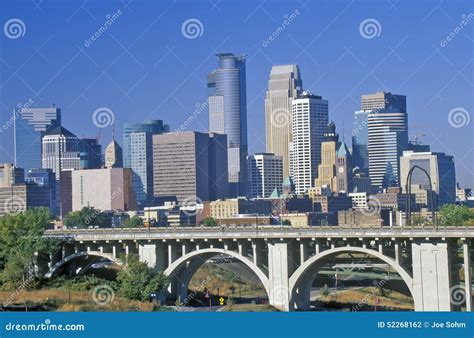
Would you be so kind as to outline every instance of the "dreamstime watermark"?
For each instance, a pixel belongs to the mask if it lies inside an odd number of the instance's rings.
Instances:
[[[207,278],[203,280],[199,283],[199,285],[198,289],[187,295],[187,297],[183,300],[179,299],[178,302],[179,302],[179,306],[187,306],[195,297],[196,299],[197,294],[199,291],[203,291],[206,287],[207,283],[208,285],[212,279],[211,276],[207,276]]]
[[[87,48],[91,46],[91,45],[101,37],[101,35],[105,33],[112,24],[123,14],[121,10],[120,9],[115,12],[115,13],[106,15],[106,20],[103,25],[99,27],[99,28],[89,39],[85,40],[84,45]]]
[[[93,112],[92,119],[94,125],[100,128],[104,128],[113,125],[115,120],[115,116],[112,110],[106,107],[102,107],[97,109]]]
[[[363,209],[361,209],[362,214],[366,215],[367,216],[377,216],[380,211],[382,207],[380,200],[376,197],[374,196],[370,196],[367,200],[367,207]]]
[[[456,305],[461,305],[465,303],[466,299],[466,295],[465,288],[460,285],[456,285],[450,288],[450,298],[451,304]]]
[[[366,39],[371,39],[379,37],[382,31],[382,27],[379,21],[374,18],[369,18],[362,21],[359,26],[359,32],[362,37]]]
[[[282,108],[278,108],[273,111],[271,115],[271,125],[278,128],[288,127],[290,123],[290,116],[291,116],[288,110],[289,109]]]
[[[283,22],[265,39],[262,42],[262,46],[265,48],[279,36],[301,13],[298,9],[297,9],[290,14],[286,14],[285,13]]]
[[[388,280],[389,282],[389,277],[387,274],[382,280],[378,281],[374,281],[374,289],[369,293],[356,305],[351,308],[351,311],[358,311],[369,304],[370,299],[371,299],[376,296],[375,291],[376,293],[376,289],[380,289],[385,285]]]
[[[14,109],[13,115],[4,123],[0,129],[0,133],[2,133],[6,131],[14,124],[17,119],[21,117],[22,112],[26,109],[31,107],[34,102],[31,98],[25,103],[18,103],[16,109]]]
[[[187,129],[202,113],[207,111],[207,110],[209,106],[208,100],[203,103],[197,103],[195,104],[195,108],[192,114],[188,116],[188,117],[175,131],[175,133],[178,133],[187,130]]]
[[[8,214],[15,215],[20,213],[21,212],[26,210],[26,203],[24,199],[22,197],[18,196],[13,196],[4,201],[4,212]]]
[[[469,13],[468,15],[464,14],[461,16],[461,20],[460,22],[444,39],[440,40],[440,46],[443,48],[448,45],[448,43],[454,39],[457,35],[460,32],[467,26],[474,17],[474,13]]]
[[[29,275],[15,290],[3,303],[3,307],[7,307],[13,304],[13,302],[17,299],[18,295],[30,285],[33,281],[35,277],[34,274],[29,274]]]
[[[202,23],[199,19],[193,18],[191,18],[184,21],[181,26],[181,31],[183,36],[188,39],[194,39],[198,38],[202,36],[204,32],[204,27]]]
[[[23,20],[16,18],[12,18],[5,22],[4,27],[4,33],[7,38],[12,39],[17,39],[23,37],[26,33],[26,26]]]
[[[19,324],[10,322],[5,325],[5,331],[37,331],[85,331],[85,325],[81,324],[52,324],[50,319],[46,319],[43,323],[29,324]]]
[[[102,285],[97,286],[93,289],[92,296],[93,300],[97,305],[104,306],[109,304],[113,302],[115,297],[115,293],[113,289],[108,285],[104,284]]]
[[[198,214],[202,213],[202,208],[198,208],[198,205],[202,205],[204,203],[203,202],[199,197],[195,196],[191,196],[186,198],[180,203],[180,209],[183,213],[189,217],[195,216]]]
[[[93,214],[87,216],[84,222],[86,226],[89,226],[97,216],[101,214],[103,212],[99,209],[95,209],[94,207],[93,212]],[[119,187],[112,192],[111,197],[111,201],[112,201],[118,197],[121,196],[122,191],[123,190]]]
[[[456,107],[451,110],[448,114],[448,121],[451,126],[455,128],[461,128],[468,125],[470,122],[470,116],[469,112],[465,109],[461,107]]]
[[[285,303],[288,301],[289,297],[289,288],[285,286],[276,286],[272,291],[272,297],[275,304],[280,304]]]

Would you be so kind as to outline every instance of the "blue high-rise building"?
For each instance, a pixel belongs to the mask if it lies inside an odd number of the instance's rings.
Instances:
[[[57,215],[59,214],[59,192],[58,190],[59,184],[56,180],[56,176],[52,169],[30,169],[26,176],[26,183],[34,183],[40,186],[47,187],[50,192],[50,202],[49,207],[52,214]]]
[[[79,144],[80,160],[80,165],[81,169],[97,169],[101,168],[102,164],[102,156],[101,145],[99,144],[97,139],[93,138],[88,138],[84,139],[81,139]]]
[[[42,168],[42,138],[45,133],[61,125],[61,109],[54,107],[49,108],[24,108],[15,112],[14,123],[14,149],[16,166],[24,168],[26,174],[31,169]]]
[[[352,132],[352,140],[353,162],[354,167],[359,167],[359,172],[368,177],[369,173],[368,143],[368,115],[370,111],[362,110],[360,111],[356,111],[354,115],[354,124]]]
[[[365,161],[367,154],[368,162],[368,171],[373,186],[379,190],[383,188],[394,186],[398,186],[400,182],[400,158],[404,150],[408,149],[408,120],[406,104],[406,96],[400,95],[395,95],[389,92],[377,92],[373,94],[362,95],[361,105],[362,111],[367,112],[367,118],[363,112],[359,117],[360,121],[356,124],[362,126],[359,131],[353,130],[359,136],[356,138],[357,158],[356,166],[361,166],[366,168]],[[367,153],[365,150],[365,141],[367,145]]]
[[[237,56],[231,53],[216,54],[219,59],[218,68],[213,71],[208,75],[209,123],[209,131],[212,132],[227,135],[228,148],[229,194],[231,197],[242,196],[246,196],[247,170],[247,165],[246,160],[248,152],[247,127],[246,86],[246,75],[245,56]]]
[[[169,131],[169,126],[164,124],[162,120],[152,120],[137,124],[125,124],[123,134],[123,160],[124,168],[131,168],[133,173],[132,178],[133,188],[137,203],[142,206],[153,197],[153,151],[152,136]]]

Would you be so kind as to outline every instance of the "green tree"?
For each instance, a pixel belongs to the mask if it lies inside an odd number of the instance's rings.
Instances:
[[[10,287],[14,287],[23,282],[34,273],[35,260],[47,260],[50,253],[55,253],[59,248],[59,240],[46,239],[42,237],[43,233],[50,225],[52,218],[47,208],[32,209],[16,215],[12,214],[4,216],[0,218],[0,283],[5,286]]]
[[[212,217],[209,216],[209,217],[204,218],[201,223],[202,226],[209,227],[214,227],[218,226],[218,223],[216,219]]]
[[[121,226],[124,227],[130,228],[137,227],[142,227],[144,223],[143,224],[143,219],[136,215],[134,215],[134,216],[130,218],[126,218],[122,223]]]
[[[440,225],[445,226],[453,226],[474,225],[474,211],[466,206],[462,206],[451,204],[444,204],[439,211],[439,221]]]
[[[101,211],[92,207],[85,207],[78,211],[71,212],[65,217],[64,221],[64,225],[68,227],[86,228],[90,226],[109,227],[111,226],[111,219]]]
[[[149,299],[151,293],[161,291],[168,283],[168,278],[160,272],[155,272],[147,266],[145,262],[140,262],[137,255],[129,255],[126,266],[120,270],[117,276],[117,280],[120,284],[120,292],[125,297],[132,300],[136,300],[145,301]]]

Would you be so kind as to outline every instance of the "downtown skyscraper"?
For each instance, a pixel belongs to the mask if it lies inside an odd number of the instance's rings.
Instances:
[[[14,120],[14,145],[15,165],[24,169],[26,174],[31,169],[37,169],[42,167],[42,138],[45,133],[61,125],[61,109],[54,107],[49,108],[23,108],[15,112]]]
[[[124,124],[123,135],[123,164],[124,168],[132,168],[132,182],[137,204],[141,206],[153,197],[153,148],[152,139],[153,135],[157,135],[169,131],[169,126],[164,124],[162,120],[150,120],[142,123],[134,124]]]
[[[299,98],[292,101],[292,125],[293,145],[292,156],[290,160],[290,170],[292,174],[297,194],[302,194],[314,186],[318,165],[321,164],[321,146],[328,123],[328,101],[305,90]]]
[[[408,146],[408,122],[406,104],[406,96],[400,95],[395,95],[388,92],[377,92],[377,93],[366,95],[362,95],[362,110],[366,111],[370,111],[367,116],[367,134],[369,170],[369,175],[373,186],[377,189],[381,189],[392,186],[398,186],[400,183],[400,157]]]
[[[218,68],[209,73],[207,82],[208,92],[209,116],[209,131],[215,133],[227,135],[228,149],[228,168],[229,194],[231,197],[242,196],[246,195],[247,171],[247,167],[246,160],[248,152],[247,127],[246,84],[246,75],[245,56],[237,56],[231,53],[222,53],[217,55],[219,59]]]
[[[282,158],[283,168],[283,177],[287,178],[290,174],[290,146],[292,143],[292,134],[291,119],[292,103],[293,99],[297,98],[302,90],[302,82],[299,67],[294,65],[281,65],[272,67],[268,84],[268,89],[266,93],[265,104],[266,151]]]

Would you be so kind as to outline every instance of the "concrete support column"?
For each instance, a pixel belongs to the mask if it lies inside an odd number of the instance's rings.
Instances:
[[[378,246],[378,252],[382,254],[383,254],[383,238],[382,240],[378,240],[377,242]]]
[[[243,255],[243,244],[240,240],[238,243],[238,251],[239,255]]]
[[[413,292],[415,311],[452,311],[451,296],[450,264],[448,243],[442,243],[424,242],[422,243],[412,243]]]
[[[162,242],[157,242],[156,245],[156,269],[159,271],[163,271],[168,267],[167,262],[168,264],[167,255],[167,250],[166,243]]]
[[[315,245],[315,254],[318,255],[320,253],[321,249],[319,242],[316,242]]]
[[[466,307],[466,311],[473,311],[472,298],[472,291],[471,287],[472,285],[472,281],[470,255],[470,244],[467,240],[463,244],[463,251],[464,261],[463,263],[464,267],[465,285]]]
[[[253,261],[256,266],[260,266],[262,263],[262,242],[258,240],[254,240],[252,243],[252,247]]]
[[[115,244],[113,245],[112,246],[112,256],[115,258],[117,258],[117,249]]]
[[[397,264],[400,264],[401,256],[401,245],[399,240],[395,240],[394,245],[394,257]]]
[[[156,268],[157,257],[156,252],[156,245],[154,244],[140,244],[138,248],[139,254],[139,259],[141,262],[145,262],[150,268]]]
[[[300,243],[300,265],[301,265],[307,260],[308,256],[309,256],[307,243],[305,241],[301,240]]]
[[[188,246],[186,242],[183,242],[182,245],[182,256],[185,256],[188,252]]]
[[[287,243],[268,243],[268,255],[269,277],[269,301],[271,305],[282,311],[289,311],[289,303],[290,299],[289,290],[289,284],[288,255],[289,255]]]
[[[177,247],[175,242],[171,242],[169,243],[168,244],[168,266],[170,266],[177,258],[178,260]]]

